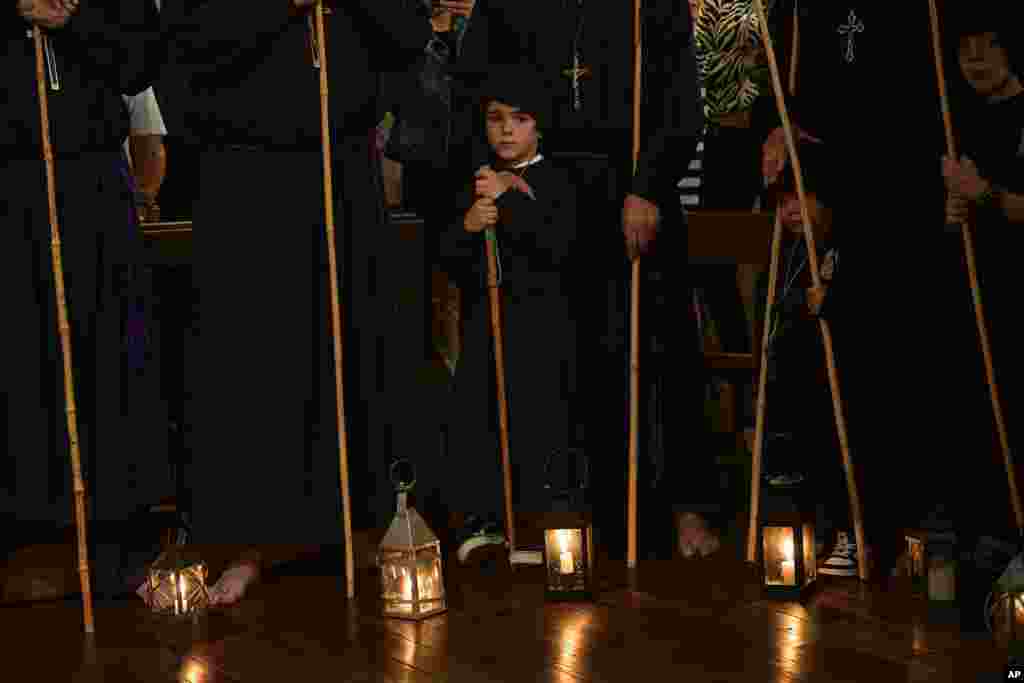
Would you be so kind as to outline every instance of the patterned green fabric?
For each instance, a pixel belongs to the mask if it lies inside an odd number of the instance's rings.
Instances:
[[[705,90],[705,114],[710,122],[720,115],[749,110],[758,96],[768,90],[770,77],[767,64],[759,59],[763,43],[757,11],[752,0],[705,0],[695,26],[698,65]],[[767,0],[765,4],[768,17],[772,16],[778,0]]]

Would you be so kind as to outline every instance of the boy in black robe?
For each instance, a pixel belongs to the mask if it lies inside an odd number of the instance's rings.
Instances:
[[[90,521],[102,523],[91,527],[94,591],[103,596],[122,591],[121,570],[143,565],[150,557],[130,559],[132,541],[121,527],[140,506],[171,494],[166,457],[166,431],[154,418],[151,361],[133,373],[124,340],[132,335],[126,324],[132,270],[138,266],[141,237],[133,221],[133,201],[121,170],[121,145],[128,133],[128,117],[121,95],[136,95],[151,84],[153,47],[159,44],[158,24],[145,2],[61,3],[44,0],[21,0],[7,4],[0,30],[0,102],[0,259],[0,307],[5,312],[4,351],[0,360],[0,508],[5,543],[18,544],[18,527],[26,529],[28,542],[41,540],[38,531],[53,531],[74,522],[61,341],[56,317],[46,177],[42,154],[32,24],[40,26],[47,39],[47,89],[67,306],[72,336],[73,365],[82,461]]]
[[[543,512],[546,500],[544,468],[549,455],[582,445],[582,417],[577,385],[578,363],[577,326],[581,256],[577,240],[576,191],[565,172],[553,165],[539,150],[540,132],[549,120],[547,112],[550,95],[539,75],[523,68],[494,68],[483,90],[491,162],[477,170],[475,184],[458,200],[465,213],[441,238],[441,254],[452,273],[460,273],[464,296],[465,343],[455,376],[452,424],[449,434],[447,508],[469,518],[457,557],[465,563],[471,551],[482,546],[503,544],[503,494],[493,339],[491,326],[485,230],[494,230],[502,308],[503,357],[509,416],[509,446],[513,477],[513,503],[517,512]]]
[[[771,327],[764,456],[765,483],[770,486],[809,486],[826,516],[815,524],[823,544],[827,528],[836,530],[836,541],[830,556],[823,562],[819,573],[840,576],[857,575],[857,547],[849,528],[850,508],[836,430],[824,348],[816,316],[827,318],[835,336],[842,335],[842,290],[835,287],[839,266],[839,241],[833,231],[833,213],[829,207],[833,190],[829,182],[833,172],[826,145],[803,140],[798,146],[810,216],[817,248],[822,290],[813,289],[799,200],[791,164],[768,192],[768,204],[781,212],[784,231]],[[763,273],[756,286],[757,318],[763,321],[769,274]]]
[[[200,191],[194,218],[199,254],[195,268],[200,304],[197,372],[194,453],[189,477],[196,543],[336,547],[342,542],[333,351],[330,329],[321,146],[319,72],[311,33],[313,0],[248,3],[241,11],[235,2],[194,0],[181,6],[164,5],[162,16],[169,24],[171,73],[183,87],[175,96],[187,99],[185,125],[200,151]],[[326,12],[335,211],[345,345],[346,412],[356,527],[374,515],[382,525],[393,513],[393,492],[386,480],[391,458],[392,417],[410,414],[393,406],[394,395],[383,391],[379,379],[376,272],[386,258],[377,245],[383,220],[379,176],[369,134],[377,123],[379,71],[410,67],[432,37],[427,14],[412,0],[365,0],[334,4]],[[221,578],[213,592],[215,602],[227,605],[239,599],[259,572],[261,554],[256,549]]]
[[[686,255],[686,224],[677,185],[696,152],[697,139],[704,124],[690,12],[685,4],[671,0],[644,0],[641,13],[642,57],[641,147],[637,169],[633,170],[632,145],[634,74],[633,3],[590,0],[552,3],[540,0],[501,0],[492,3],[491,63],[520,61],[559,85],[552,100],[552,118],[545,131],[545,149],[550,159],[568,168],[584,202],[580,206],[579,223],[588,226],[589,288],[579,320],[583,342],[581,354],[603,370],[584,376],[585,394],[593,398],[587,412],[587,451],[594,468],[594,491],[609,503],[595,509],[595,526],[602,546],[613,556],[625,557],[629,378],[629,309],[631,269],[623,250],[648,252],[641,270],[642,398],[657,393],[659,400],[641,399],[639,516],[641,553],[670,554],[677,538],[669,506],[678,502],[716,502],[718,482],[712,451],[706,447],[703,417],[703,373],[694,321],[688,313],[692,298]]]

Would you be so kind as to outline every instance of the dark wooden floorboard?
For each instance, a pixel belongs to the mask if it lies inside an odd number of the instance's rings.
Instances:
[[[855,580],[825,582],[806,604],[765,600],[749,568],[724,556],[715,560],[642,563],[639,571],[629,575],[621,563],[603,562],[596,603],[545,603],[539,570],[485,572],[446,566],[451,610],[423,623],[384,619],[376,609],[377,576],[367,568],[357,574],[358,599],[347,601],[342,577],[294,575],[270,577],[234,608],[210,612],[195,623],[174,623],[152,616],[139,601],[99,602],[96,606],[96,635],[84,636],[80,603],[74,599],[0,606],[0,637],[7,660],[0,680],[167,683],[294,683],[320,681],[391,683],[633,683],[656,681],[791,683],[960,683],[1001,679],[1005,654],[987,638],[929,622],[925,603],[898,584],[864,586]],[[15,562],[17,575],[5,577],[5,596],[35,591],[33,580],[51,583],[67,572],[68,548],[57,546],[26,552],[38,569]]]

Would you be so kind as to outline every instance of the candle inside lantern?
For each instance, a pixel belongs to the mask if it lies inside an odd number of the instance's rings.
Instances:
[[[795,584],[795,574],[794,545],[792,539],[786,539],[782,545],[783,559],[781,563],[782,579],[784,584]]]
[[[400,585],[401,597],[402,601],[410,601],[400,605],[400,610],[406,612],[412,612],[413,607],[411,603],[413,598],[412,593],[412,579],[407,570],[403,569],[401,573]]]
[[[178,579],[178,590],[181,597],[181,604],[182,614],[188,614],[188,597],[186,587],[186,580],[184,574],[179,574]]]
[[[568,549],[568,536],[569,532],[563,530],[558,532],[560,551],[560,573],[564,575],[571,574],[575,572],[573,557],[572,553]]]

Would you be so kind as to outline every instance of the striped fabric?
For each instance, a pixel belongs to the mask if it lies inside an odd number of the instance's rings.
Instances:
[[[680,200],[684,210],[700,208],[701,202],[701,189],[703,173],[704,137],[707,133],[706,125],[697,144],[695,157],[684,172],[677,186],[680,192]],[[703,87],[701,93],[702,98],[706,95]]]

